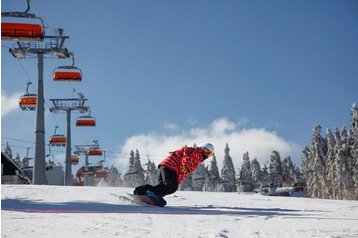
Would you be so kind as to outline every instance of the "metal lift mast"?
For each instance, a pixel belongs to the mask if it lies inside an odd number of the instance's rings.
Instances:
[[[84,106],[84,104],[87,100],[82,93],[78,93],[79,97],[80,98],[58,99],[51,99],[49,100],[53,102],[53,107],[50,108],[50,112],[54,112],[55,113],[61,111],[65,111],[67,115],[67,127],[66,144],[66,148],[65,171],[65,178],[64,185],[67,186],[72,185],[72,169],[71,164],[72,166],[71,159],[71,112],[74,111],[78,111],[81,113],[87,112],[90,108],[86,106]]]
[[[44,39],[50,39],[55,40],[55,42],[39,43],[31,43],[17,42],[17,47],[11,48],[10,47],[9,51],[15,58],[22,59],[26,58],[26,56],[37,56],[38,66],[37,102],[36,117],[36,128],[35,132],[36,136],[35,143],[35,154],[33,174],[33,184],[47,184],[46,172],[45,167],[45,131],[44,108],[44,84],[43,80],[44,64],[44,56],[54,56],[61,59],[71,57],[67,49],[62,47],[65,40],[70,37],[62,35],[62,29],[59,29],[59,35],[55,36],[45,36]]]

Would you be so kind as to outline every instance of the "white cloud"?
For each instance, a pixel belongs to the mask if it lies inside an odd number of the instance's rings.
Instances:
[[[298,164],[299,147],[297,144],[291,143],[278,136],[275,132],[269,131],[263,128],[254,128],[242,129],[240,128],[247,119],[233,122],[225,118],[220,118],[215,120],[208,126],[204,128],[193,128],[176,135],[170,134],[171,135],[153,133],[137,135],[127,138],[121,148],[120,152],[117,156],[121,171],[128,167],[129,155],[131,150],[138,150],[141,155],[142,166],[147,162],[147,156],[157,164],[167,156],[169,152],[177,149],[185,145],[191,146],[195,143],[198,145],[208,142],[212,143],[215,148],[215,152],[220,170],[223,160],[226,143],[228,143],[230,150],[230,155],[232,158],[237,171],[241,166],[243,154],[248,151],[251,159],[257,158],[262,167],[264,162],[268,161],[273,150],[279,151],[282,159],[289,155]]]
[[[7,92],[3,90],[1,93],[1,117],[2,117],[18,109],[19,105],[19,98],[21,95],[21,93],[16,93],[11,95],[7,95],[6,93]]]

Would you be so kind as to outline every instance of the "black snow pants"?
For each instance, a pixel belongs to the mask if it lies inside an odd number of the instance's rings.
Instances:
[[[137,187],[135,189],[133,193],[137,195],[145,195],[146,191],[150,189],[157,195],[163,197],[166,195],[174,193],[178,188],[178,177],[176,173],[172,170],[164,166],[160,166],[159,169],[158,184],[154,186],[148,184]]]

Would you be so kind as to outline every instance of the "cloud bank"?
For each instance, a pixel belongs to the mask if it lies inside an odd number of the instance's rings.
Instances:
[[[156,163],[156,165],[168,155],[170,151],[173,151],[185,145],[192,146],[194,143],[200,145],[209,142],[213,144],[215,148],[215,153],[219,168],[220,169],[224,158],[226,143],[228,143],[230,150],[230,155],[237,170],[241,167],[243,153],[248,152],[251,160],[255,158],[260,162],[261,166],[268,161],[273,150],[279,151],[282,160],[287,156],[291,156],[295,163],[298,164],[299,146],[284,139],[279,137],[275,132],[269,131],[263,128],[250,128],[246,129],[241,127],[248,121],[245,119],[241,119],[235,122],[231,121],[226,118],[220,118],[215,120],[208,126],[204,128],[192,128],[186,131],[164,134],[154,133],[135,135],[126,139],[120,150],[120,153],[116,155],[120,170],[124,171],[128,166],[130,150],[138,150],[141,156],[142,167],[147,162],[147,158]],[[169,127],[178,130],[179,127],[172,125]],[[210,157],[206,164],[212,159]]]
[[[7,95],[6,91],[2,91],[1,94],[1,117],[2,117],[18,109],[19,105],[19,98],[21,95],[21,93],[16,93],[12,95]]]

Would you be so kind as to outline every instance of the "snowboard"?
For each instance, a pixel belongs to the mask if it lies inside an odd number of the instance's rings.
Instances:
[[[159,196],[138,195],[137,195],[128,193],[127,194],[131,199],[134,202],[138,204],[145,205],[150,205],[154,206],[163,207],[166,205],[166,200]]]

